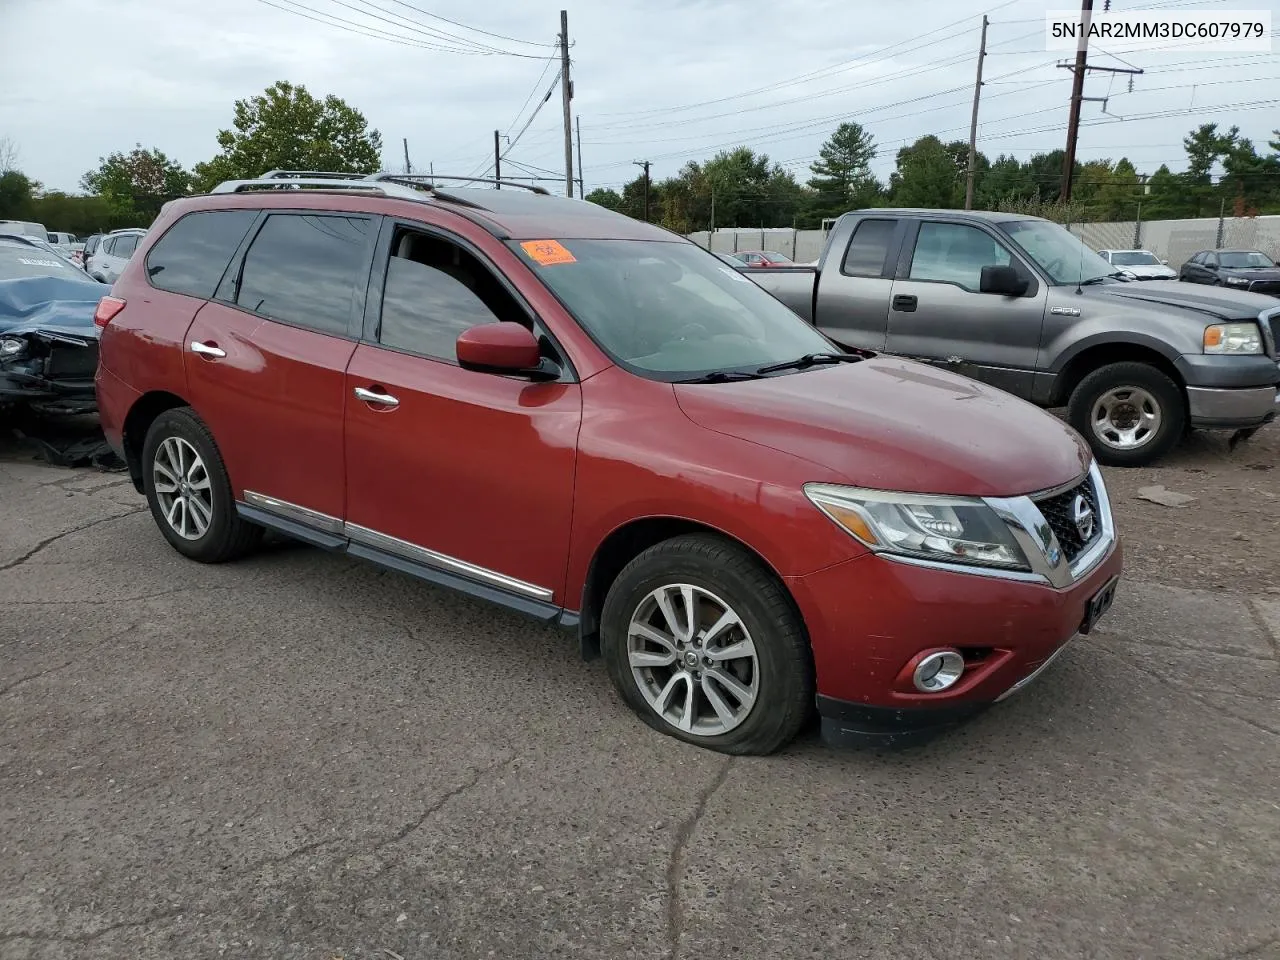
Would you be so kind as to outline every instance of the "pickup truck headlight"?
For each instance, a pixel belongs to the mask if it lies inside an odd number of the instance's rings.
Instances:
[[[25,340],[14,337],[0,337],[0,359],[7,360],[17,359],[25,353],[26,347]]]
[[[1030,564],[1008,527],[982,499],[877,491],[829,484],[810,483],[804,489],[807,497],[835,523],[873,551],[944,562],[1030,571]]]
[[[1260,328],[1255,322],[1237,322],[1211,325],[1205,328],[1203,339],[1203,350],[1205,354],[1222,354],[1255,355],[1264,353]]]

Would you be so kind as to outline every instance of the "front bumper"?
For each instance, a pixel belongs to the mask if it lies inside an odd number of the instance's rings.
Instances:
[[[808,629],[815,666],[824,737],[830,742],[902,745],[936,733],[1001,700],[1037,674],[1085,626],[1092,599],[1107,596],[1123,565],[1123,548],[1115,532],[1105,488],[1094,470],[1102,532],[1070,565],[1061,556],[1060,543],[1037,508],[1023,518],[1027,529],[1047,538],[1042,556],[1024,550],[1032,561],[1033,573],[986,573],[967,568],[865,555],[786,581]],[[954,685],[939,692],[923,692],[915,687],[911,673],[924,655],[942,649],[961,651],[966,669]],[[1038,498],[1036,504],[1052,504],[1057,495]]]
[[[1189,416],[1192,426],[1204,428],[1247,428],[1260,426],[1273,420],[1280,409],[1280,391],[1274,386],[1228,389],[1188,386],[1187,391]]]

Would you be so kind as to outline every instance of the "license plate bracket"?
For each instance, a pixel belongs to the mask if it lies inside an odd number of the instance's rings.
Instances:
[[[1088,635],[1110,608],[1114,600],[1119,581],[1119,576],[1114,576],[1088,600],[1083,618],[1078,632],[1083,635]]]

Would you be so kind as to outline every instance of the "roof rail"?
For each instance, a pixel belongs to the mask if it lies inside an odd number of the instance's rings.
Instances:
[[[264,180],[283,179],[322,179],[345,180],[360,180],[367,179],[368,175],[359,173],[301,170],[291,170],[275,169],[262,174],[258,179]]]
[[[549,191],[540,186],[510,180],[439,174],[422,175],[417,174],[377,173],[367,176],[368,180],[419,185],[434,190],[434,180],[449,180],[473,183],[484,183],[525,189],[540,195],[550,195]]]
[[[263,191],[315,190],[331,192],[356,192],[380,196],[414,200],[420,202],[424,199],[422,191],[391,183],[382,184],[370,182],[362,175],[357,178],[346,179],[319,177],[296,177],[262,178],[224,181],[210,190],[210,194],[221,194]]]

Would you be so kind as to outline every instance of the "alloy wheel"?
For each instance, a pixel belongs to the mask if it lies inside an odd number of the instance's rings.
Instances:
[[[636,607],[628,627],[627,654],[632,676],[647,704],[668,723],[684,733],[702,737],[721,736],[746,721],[759,695],[759,662],[755,645],[741,617],[723,600],[706,589],[688,584],[667,584],[649,593]]]
[[[1094,403],[1090,420],[1094,436],[1105,445],[1117,450],[1134,450],[1150,442],[1158,434],[1163,418],[1160,402],[1147,389],[1131,386],[1120,386],[1106,391]]]
[[[175,533],[187,540],[199,540],[207,531],[213,519],[212,489],[208,472],[200,455],[188,441],[178,436],[170,436],[165,439],[156,450],[152,469],[154,490],[165,520]]]

